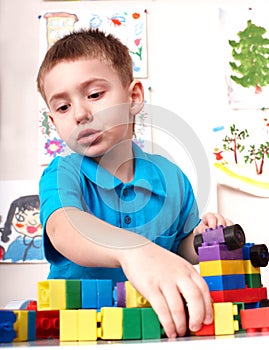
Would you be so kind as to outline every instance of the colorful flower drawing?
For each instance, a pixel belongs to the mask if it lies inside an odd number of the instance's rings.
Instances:
[[[51,157],[55,158],[55,157],[63,152],[65,146],[64,141],[55,137],[52,140],[50,139],[49,138],[45,144],[45,146],[46,154],[50,156]]]

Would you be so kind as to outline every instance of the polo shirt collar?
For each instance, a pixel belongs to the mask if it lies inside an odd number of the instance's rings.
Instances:
[[[122,181],[115,177],[104,168],[90,158],[88,157],[83,157],[81,168],[82,173],[91,181],[100,187],[107,190],[111,190],[116,188],[117,186],[124,185],[126,186],[131,185],[142,188],[149,191],[162,196],[166,196],[166,190],[164,185],[165,181],[159,180],[162,175],[160,169],[154,164],[152,159],[149,159],[149,155],[143,151],[140,147],[133,142],[133,152],[135,160],[135,170],[134,179],[129,183],[122,184]]]

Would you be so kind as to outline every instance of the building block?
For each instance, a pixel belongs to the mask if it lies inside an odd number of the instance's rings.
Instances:
[[[245,307],[246,304],[242,302],[236,302],[238,303],[234,303],[232,304],[237,305],[238,312],[234,317],[234,319],[238,321],[239,329],[240,330],[242,330],[242,326],[240,316],[240,311],[246,308]]]
[[[210,276],[203,276],[208,286],[210,291],[230,290],[235,289],[243,289],[246,287],[245,284],[245,275],[243,274],[238,274],[236,275],[230,275]]]
[[[213,302],[245,302],[243,303],[255,302],[260,301],[264,299],[267,299],[267,288],[263,287],[259,288],[250,288],[240,289],[228,290],[210,291],[211,299],[212,297]]]
[[[65,285],[66,291],[66,309],[80,309],[81,307],[81,281],[79,280],[67,280],[65,281],[66,287]]]
[[[244,267],[243,260],[214,260],[210,261],[199,262],[200,275],[203,276],[212,276],[225,275],[244,274],[245,272]]]
[[[59,320],[59,310],[45,310],[41,311],[36,311],[36,339],[59,338],[59,327],[60,329]]]
[[[234,319],[234,316],[238,314],[238,307],[232,303],[227,302],[229,303],[213,303],[214,315],[214,319],[215,335],[227,335],[234,334],[236,330],[237,332],[239,329],[239,325],[238,321]]]
[[[97,311],[92,309],[79,309],[81,310],[77,310],[78,316],[78,341],[90,341],[97,340]]]
[[[101,327],[97,329],[98,338],[100,338],[106,340],[117,340],[122,339],[123,333],[123,309],[118,307],[117,308],[113,307],[103,307],[100,311],[97,316],[97,321],[101,323]]]
[[[97,339],[97,311],[92,309],[80,309],[78,310],[60,310],[60,341],[91,341]]]
[[[218,260],[243,260],[243,254],[242,249],[230,250],[228,248],[225,244],[217,244],[213,245],[204,245],[198,248],[199,262],[205,261]]]
[[[203,324],[200,330],[195,332],[191,332],[191,335],[200,336],[206,336],[215,335],[215,331],[214,322],[210,323],[212,324],[207,325]]]
[[[152,308],[141,308],[141,323],[142,335],[142,339],[160,339],[162,334],[161,327],[159,320],[157,315]]]
[[[246,331],[247,333],[262,332],[268,332],[269,330],[269,307],[265,307],[263,308],[246,309],[240,311],[240,315],[242,326]]]
[[[77,341],[78,339],[78,315],[77,310],[60,310],[60,319],[59,317],[60,323],[60,328],[59,335],[60,341]]]
[[[245,274],[260,274],[260,267],[254,267],[251,262],[250,260],[245,260],[243,261]]]
[[[139,308],[124,308],[123,311],[123,339],[126,340],[131,339],[129,340],[141,339],[142,337],[141,322],[141,309]]]
[[[11,342],[15,339],[16,335],[16,333],[14,329],[14,324],[16,321],[16,316],[14,312],[10,310],[0,310],[0,343],[6,343]]]
[[[66,280],[57,279],[53,280],[54,279],[50,280],[42,281],[38,282],[38,301],[37,306],[38,310],[55,310],[66,309]]]
[[[98,280],[97,283],[97,309],[104,307],[109,307],[113,306],[113,289],[112,280]]]
[[[261,288],[262,286],[261,275],[259,274],[245,274],[245,278],[246,286],[249,288]]]
[[[32,341],[36,339],[36,311],[34,310],[28,310],[28,341]]]
[[[235,250],[243,247],[245,243],[245,235],[243,230],[241,226],[237,224],[229,226],[223,227],[225,226],[220,225],[215,228],[210,228],[206,229],[203,233],[197,234],[194,238],[194,247],[197,252],[199,252],[199,247],[203,245],[207,245],[226,244],[229,250]]]
[[[125,282],[118,282],[116,285],[116,291],[115,289],[116,295],[116,304],[118,307],[122,307],[125,308],[126,306],[126,297]]]
[[[112,280],[108,280],[84,279],[81,282],[81,302],[82,308],[93,309],[100,309],[103,307],[109,307],[113,306],[113,293]]]
[[[150,307],[150,305],[148,301],[133,287],[129,281],[127,281],[125,282],[126,300],[126,307],[129,308],[137,307],[141,307],[145,308],[146,307]]]
[[[14,312],[16,316],[16,321],[14,325],[14,329],[16,332],[16,338],[13,340],[16,341],[27,341],[28,339],[28,311],[24,310],[14,310]]]

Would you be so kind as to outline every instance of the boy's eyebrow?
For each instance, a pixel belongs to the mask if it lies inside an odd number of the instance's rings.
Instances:
[[[91,85],[92,84],[98,82],[106,82],[107,84],[107,80],[102,78],[91,78],[93,79],[86,80],[86,81],[79,84],[80,89],[81,88],[84,88]],[[65,92],[60,92],[53,95],[49,98],[48,103],[50,103],[54,100],[61,99],[59,98],[63,98],[68,94]]]

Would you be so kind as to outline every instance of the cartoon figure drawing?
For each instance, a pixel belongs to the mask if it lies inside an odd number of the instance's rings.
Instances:
[[[4,226],[5,227],[0,228],[1,240],[4,243],[10,242],[11,236],[14,236],[12,228],[19,234],[7,247],[3,257],[3,261],[8,260],[12,262],[35,260],[43,260],[44,256],[42,246],[42,229],[39,218],[40,204],[38,195],[29,195],[20,197],[13,201],[10,206]]]

